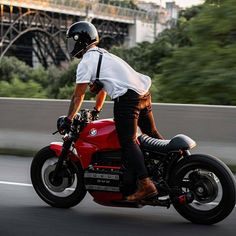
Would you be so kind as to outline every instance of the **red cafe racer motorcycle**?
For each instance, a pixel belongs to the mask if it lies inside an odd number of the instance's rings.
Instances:
[[[113,119],[107,119],[92,121],[90,110],[81,110],[74,119],[69,131],[61,130],[60,123],[62,116],[58,120],[58,130],[63,136],[63,142],[54,142],[40,150],[33,159],[31,167],[31,178],[34,188],[43,201],[54,207],[65,208],[73,207],[81,202],[87,191],[91,194],[96,203],[107,206],[122,207],[142,207],[146,205],[167,207],[174,206],[178,213],[191,222],[201,224],[214,224],[226,218],[235,207],[236,195],[234,177],[226,165],[215,157],[201,154],[191,154],[189,150],[197,145],[192,139],[183,134],[177,135],[170,140],[160,140],[152,138],[144,134],[140,135],[137,140],[144,155],[147,169],[159,192],[158,196],[138,202],[127,202],[124,197],[131,194],[137,190],[136,180],[133,174],[125,168],[125,163],[122,159],[120,145],[118,141]]]

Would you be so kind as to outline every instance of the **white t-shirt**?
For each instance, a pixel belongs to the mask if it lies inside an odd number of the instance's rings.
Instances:
[[[144,95],[149,89],[151,85],[151,80],[148,76],[141,74],[137,72],[122,59],[102,49],[98,49],[103,51],[103,56],[100,71],[99,80],[103,83],[104,87],[103,88],[112,99],[114,99],[125,94],[129,88],[134,91],[141,95]],[[90,49],[84,54],[82,59],[77,68],[76,79],[76,83],[88,83],[93,82],[96,78],[97,69],[99,57],[100,53],[97,51],[98,47]]]

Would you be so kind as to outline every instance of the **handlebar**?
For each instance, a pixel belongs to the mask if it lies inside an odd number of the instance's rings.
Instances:
[[[57,131],[54,132],[53,135],[59,132],[62,135],[68,134],[68,133],[72,132],[74,135],[79,133],[87,124],[95,120],[95,119],[92,114],[92,111],[88,109],[83,109],[78,112],[71,123],[68,128],[64,128],[64,121],[66,118],[66,116],[62,116],[58,118],[57,123]]]
[[[74,118],[72,123],[79,121],[79,122],[83,122],[87,124],[93,121],[94,120],[92,116],[92,111],[88,109],[82,109],[81,111],[80,109],[80,113],[79,111]]]

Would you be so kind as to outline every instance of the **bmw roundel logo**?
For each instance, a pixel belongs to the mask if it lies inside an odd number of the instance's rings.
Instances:
[[[95,136],[97,134],[97,130],[94,128],[92,128],[89,132],[89,133],[91,136]]]

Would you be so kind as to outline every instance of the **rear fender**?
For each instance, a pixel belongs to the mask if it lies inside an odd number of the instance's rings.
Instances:
[[[63,143],[61,142],[52,142],[50,145],[50,149],[55,152],[56,156],[59,157],[62,151],[63,145]],[[69,159],[75,162],[81,161],[80,160],[79,156],[74,148],[70,150],[68,155]]]

